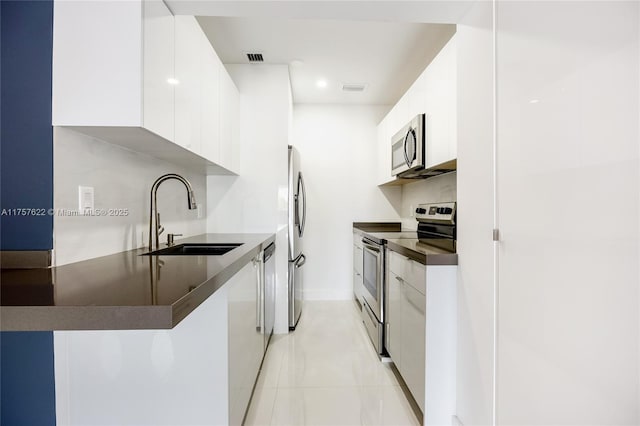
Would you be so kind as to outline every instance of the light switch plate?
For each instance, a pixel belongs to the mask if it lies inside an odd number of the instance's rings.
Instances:
[[[94,188],[86,186],[78,186],[78,211],[80,215],[84,215],[86,210],[90,210],[90,211],[94,210]]]

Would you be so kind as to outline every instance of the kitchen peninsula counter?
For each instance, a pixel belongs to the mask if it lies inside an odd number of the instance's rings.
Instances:
[[[136,249],[56,267],[37,269],[3,269],[1,273],[1,293],[0,322],[2,331],[93,330],[118,330],[171,329],[175,326],[218,290],[235,274],[276,238],[274,234],[204,234],[175,241],[175,245],[186,243],[243,243],[240,246],[221,256],[201,255],[141,255],[148,252],[147,248]]]
[[[458,255],[434,246],[422,243],[416,238],[388,238],[386,241],[389,249],[403,255],[424,265],[458,265]]]

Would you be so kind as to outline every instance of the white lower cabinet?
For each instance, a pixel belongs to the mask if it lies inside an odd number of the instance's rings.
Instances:
[[[363,278],[363,253],[362,238],[359,234],[354,232],[353,235],[354,242],[353,247],[353,289],[354,297],[360,304],[363,296],[363,289],[364,285]]]
[[[420,408],[424,413],[425,379],[425,343],[426,321],[426,297],[424,291],[426,284],[426,273],[425,266],[389,250],[387,254],[389,258],[387,320],[387,350],[407,386]]]
[[[402,362],[400,366],[400,371],[410,391],[423,412],[424,412],[425,373],[425,338],[426,316],[425,308],[426,302],[425,294],[419,292],[408,282],[403,282],[402,288],[401,307],[401,334],[400,349]]]
[[[229,364],[229,425],[241,425],[245,414],[264,353],[263,343],[264,339],[259,326],[258,295],[259,276],[255,263],[249,263],[238,274],[239,279],[235,280],[228,288],[228,342]]]
[[[229,425],[228,408],[227,285],[245,279],[245,275],[237,275],[208,298],[173,329],[163,330],[54,331],[54,349],[56,400],[56,426],[112,425],[127,426],[152,425]]]
[[[263,279],[262,261],[249,262],[219,289],[172,329],[158,330],[54,331],[55,382],[56,386],[56,424],[80,426],[102,424],[129,426],[170,424],[177,425],[241,425],[265,351],[265,338],[259,322],[264,309],[259,304],[261,287],[266,282],[273,284],[274,277]]]
[[[394,362],[399,369],[401,349],[400,345],[402,333],[401,334],[401,319],[402,280],[389,270],[387,277],[387,303],[385,339],[385,346],[388,353]]]
[[[273,316],[275,312],[275,272],[273,267],[265,267],[264,250],[234,276],[233,281],[228,286],[228,341],[229,377],[228,381],[229,401],[229,420],[228,425],[237,426],[242,425],[244,417],[249,405],[254,385],[257,379],[273,328]]]
[[[457,297],[456,282],[457,267],[453,265],[423,265],[391,250],[387,249],[388,273],[386,338],[385,342],[387,351],[415,400],[424,414],[424,426],[450,424],[452,416],[456,414],[456,334]]]

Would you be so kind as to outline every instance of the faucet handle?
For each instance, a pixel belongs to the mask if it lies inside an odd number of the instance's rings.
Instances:
[[[156,213],[156,223],[157,235],[159,235],[164,232],[165,229],[164,228],[161,224],[160,219],[160,214],[158,213]],[[158,244],[159,242],[160,241],[155,242]]]
[[[182,236],[184,234],[174,234],[168,233],[167,236],[167,245],[170,246],[174,244],[174,237],[178,236]]]

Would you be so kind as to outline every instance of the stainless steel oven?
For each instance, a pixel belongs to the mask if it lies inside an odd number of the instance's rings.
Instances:
[[[383,342],[384,306],[384,270],[385,266],[384,255],[385,257],[384,245],[375,242],[365,237],[362,241],[363,243],[363,281],[364,287],[362,309],[362,318],[372,341],[378,353],[381,355],[384,349]]]

